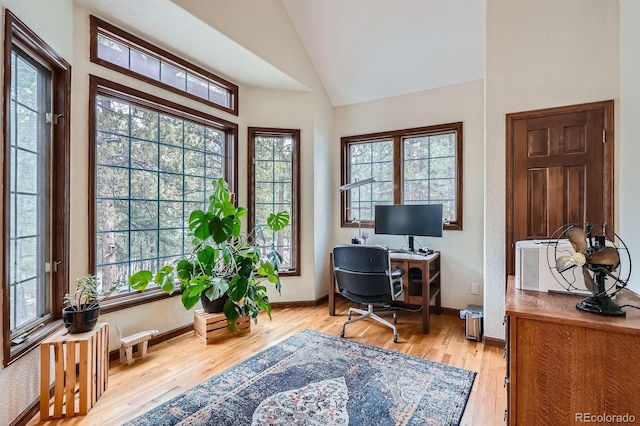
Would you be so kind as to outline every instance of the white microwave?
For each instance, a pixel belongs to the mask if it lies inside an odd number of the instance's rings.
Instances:
[[[516,242],[515,255],[515,285],[517,289],[543,291],[569,292],[567,288],[574,288],[570,292],[579,294],[590,294],[585,285],[581,266],[566,271],[561,275],[555,271],[556,256],[564,256],[571,255],[575,252],[568,240],[525,240]],[[562,280],[562,286],[557,279]]]

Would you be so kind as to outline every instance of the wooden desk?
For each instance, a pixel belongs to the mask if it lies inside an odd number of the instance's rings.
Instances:
[[[600,422],[593,419],[598,415],[633,415],[638,422],[640,414],[640,311],[626,307],[626,317],[610,317],[579,311],[574,305],[585,297],[580,296],[521,290],[515,289],[514,276],[508,279],[506,299],[507,375],[504,386],[507,390],[508,410],[505,414],[509,425],[527,425],[532,423],[550,425],[572,425],[577,423],[622,424],[626,422]],[[623,301],[622,291],[615,302],[640,306],[640,299]],[[595,416],[589,421],[584,421],[586,415]]]
[[[98,323],[93,330],[78,334],[70,334],[64,329],[41,343],[41,369],[40,420],[46,420],[52,418],[72,417],[76,415],[86,415],[107,388],[109,363],[108,344],[109,330],[108,323]],[[53,413],[51,414],[49,394],[52,359],[54,363],[54,375],[55,379]]]
[[[412,305],[418,305],[422,307],[423,325],[423,333],[429,333],[430,302],[434,300],[434,313],[441,314],[440,252],[436,252],[427,256],[415,254],[389,253],[392,266],[396,265],[406,271],[403,280],[404,291],[402,297],[404,297],[403,304]],[[332,252],[330,253],[329,260],[330,275],[329,286],[329,315],[335,316],[335,296],[339,293],[335,282]]]

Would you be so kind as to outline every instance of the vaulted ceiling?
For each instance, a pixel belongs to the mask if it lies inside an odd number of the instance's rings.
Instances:
[[[484,78],[486,0],[281,0],[316,72],[334,106],[352,104],[476,80]],[[200,63],[224,74],[233,80],[252,86],[301,91],[303,86],[284,72],[215,29],[169,0],[78,0],[74,1],[107,19],[123,24]]]
[[[313,64],[334,106],[356,103],[480,79],[484,77],[485,15],[485,0],[282,0]]]

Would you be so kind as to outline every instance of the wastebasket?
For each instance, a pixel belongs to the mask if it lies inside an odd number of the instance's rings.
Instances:
[[[482,341],[482,335],[483,307],[478,305],[468,305],[465,309],[460,311],[460,315],[462,319],[465,319],[465,331],[466,339],[476,341]]]

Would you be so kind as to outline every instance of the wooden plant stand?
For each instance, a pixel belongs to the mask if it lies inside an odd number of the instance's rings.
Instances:
[[[237,322],[237,332],[233,333],[227,328],[228,322],[224,313],[207,313],[200,309],[195,311],[194,318],[194,327],[195,333],[203,343],[210,344],[229,337],[249,333],[251,330],[251,318],[239,318]]]
[[[108,323],[98,323],[92,331],[78,334],[68,334],[66,330],[62,330],[40,344],[41,355],[40,420],[46,420],[52,418],[72,417],[78,415],[86,415],[107,388],[108,382],[109,354],[108,348],[109,328]],[[55,381],[53,403],[53,412],[51,414],[50,397],[51,364],[52,360]]]

